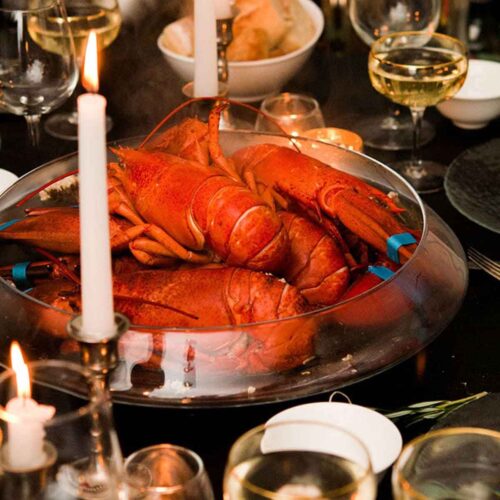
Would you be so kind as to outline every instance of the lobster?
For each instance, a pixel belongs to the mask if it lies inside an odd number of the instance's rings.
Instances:
[[[320,224],[327,228],[345,250],[345,245],[335,223],[339,221],[347,228],[381,253],[386,253],[392,236],[405,235],[404,244],[399,245],[396,238],[396,247],[392,253],[396,262],[403,263],[410,258],[416,247],[417,241],[404,225],[398,221],[394,215],[402,211],[389,196],[358,178],[329,166],[318,160],[286,147],[269,144],[261,144],[241,149],[233,154],[231,158],[240,176],[259,193],[273,191],[288,202],[299,205]]]
[[[176,270],[149,270],[113,275],[113,291],[116,310],[124,314],[143,331],[156,332],[155,357],[160,357],[164,334],[150,327],[160,326],[168,328],[197,328],[212,327],[193,336],[201,359],[213,364],[215,370],[237,369],[246,373],[262,373],[293,368],[303,363],[313,356],[313,338],[316,330],[311,319],[294,319],[276,324],[272,320],[287,318],[305,313],[307,308],[304,300],[296,288],[270,275],[246,269],[215,265],[211,266]],[[67,280],[52,280],[38,285],[29,292],[31,296],[64,311],[75,314],[80,311],[79,286]],[[227,335],[217,336],[212,333],[222,329],[216,325],[245,325],[256,324],[242,329],[239,335],[229,328]],[[55,320],[55,312],[49,308],[42,319],[45,328],[53,329]],[[166,333],[167,345],[169,335],[175,335],[175,331]]]

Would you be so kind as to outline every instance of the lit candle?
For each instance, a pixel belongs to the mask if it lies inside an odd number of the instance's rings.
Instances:
[[[214,0],[215,16],[216,19],[227,19],[233,17],[232,9],[230,0]]]
[[[113,306],[111,260],[106,166],[107,162],[106,147],[106,132],[105,123],[106,101],[104,97],[97,94],[98,89],[97,48],[95,32],[91,32],[87,44],[82,82],[88,92],[78,97],[79,184],[81,260],[82,303],[82,332],[88,339],[99,340],[109,337],[115,330]]]
[[[194,97],[210,97],[218,95],[217,43],[216,38],[216,31],[215,10],[213,0],[194,0]]]
[[[18,342],[13,342],[11,346],[11,363],[16,375],[17,389],[17,396],[7,403],[6,408],[9,417],[8,428],[8,458],[10,469],[34,469],[44,465],[46,458],[43,448],[45,432],[43,428],[44,423],[52,418],[55,412],[55,407],[47,405],[40,405],[31,398],[31,389],[28,368],[24,361]]]

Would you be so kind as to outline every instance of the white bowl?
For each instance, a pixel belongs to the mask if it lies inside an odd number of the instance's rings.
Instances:
[[[231,98],[246,102],[252,102],[261,100],[268,95],[278,92],[298,71],[306,61],[310,55],[323,30],[324,24],[324,18],[321,9],[311,0],[300,0],[301,4],[313,21],[315,28],[314,36],[301,48],[281,56],[253,61],[229,61],[228,66],[229,74],[228,87],[228,94]],[[166,48],[162,42],[163,32],[158,39],[157,43],[166,60],[175,72],[186,81],[192,81],[194,77],[194,58],[180,55]]]
[[[0,170],[0,193],[1,193],[11,186],[12,184],[18,180],[18,176],[15,174],[7,170],[1,169]]]
[[[402,446],[402,438],[400,432],[393,422],[381,414],[375,411],[362,406],[347,403],[333,402],[319,402],[301,405],[289,408],[273,416],[266,424],[288,421],[314,421],[334,425],[347,431],[358,438],[365,446],[369,453],[374,473],[380,476],[385,470],[391,466],[400,454]]]
[[[469,63],[468,73],[464,84],[454,97],[437,105],[437,109],[446,117],[452,120],[456,126],[465,129],[478,129],[484,127],[492,120],[500,116],[500,63],[486,60],[472,59]]]

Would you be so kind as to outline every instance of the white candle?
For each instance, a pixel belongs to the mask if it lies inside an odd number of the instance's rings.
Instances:
[[[230,0],[214,0],[215,14],[215,19],[227,19],[233,17],[231,2]]]
[[[8,441],[7,447],[9,467],[13,469],[34,469],[43,465],[46,459],[43,447],[45,432],[43,427],[44,423],[52,418],[55,412],[55,407],[47,405],[40,405],[30,397],[31,393],[28,369],[24,361],[18,343],[14,342],[11,348],[12,365],[16,374],[18,396],[7,403],[6,408],[9,418],[7,435]]]
[[[113,306],[111,254],[110,243],[106,163],[107,165],[105,120],[106,102],[105,97],[98,95],[97,50],[95,33],[91,32],[87,46],[84,69],[83,84],[91,92],[78,96],[79,183],[81,264],[82,300],[82,332],[88,339],[97,340],[109,337],[115,330]]]
[[[218,95],[217,43],[216,40],[216,32],[215,11],[213,0],[194,0],[194,97],[210,97]]]

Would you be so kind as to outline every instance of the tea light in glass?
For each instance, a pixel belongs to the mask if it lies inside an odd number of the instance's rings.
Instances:
[[[270,96],[264,99],[260,107],[263,114],[259,114],[256,121],[255,130],[262,132],[284,133],[294,136],[300,136],[307,130],[324,127],[324,119],[321,110],[317,101],[312,97],[304,95],[291,93],[281,93],[281,94]]]
[[[363,139],[357,134],[349,130],[331,127],[325,127],[323,128],[317,128],[306,131],[302,135],[305,137],[318,140],[327,143],[337,145],[346,149],[362,152],[363,144]]]

